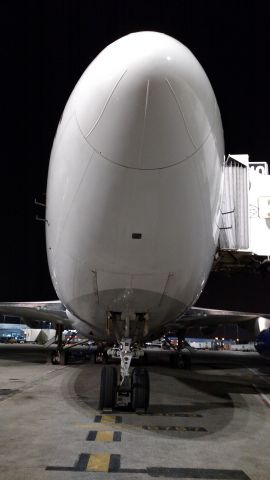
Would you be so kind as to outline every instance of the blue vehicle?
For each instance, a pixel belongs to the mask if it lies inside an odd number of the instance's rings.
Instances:
[[[257,352],[265,358],[269,359],[270,357],[270,328],[268,328],[259,333],[254,344],[257,351]]]

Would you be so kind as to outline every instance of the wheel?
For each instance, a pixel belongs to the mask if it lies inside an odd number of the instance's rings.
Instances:
[[[60,364],[60,360],[59,351],[56,350],[52,352],[51,357],[51,363],[54,365],[58,365]]]
[[[89,357],[89,361],[91,364],[95,364],[96,362],[96,357],[94,352],[91,352]]]
[[[61,351],[60,354],[60,365],[66,365],[68,362],[68,352],[66,351]]]
[[[182,354],[183,365],[184,369],[191,369],[191,359],[190,354],[186,353],[188,354]]]
[[[171,354],[170,355],[170,359],[169,357],[170,362],[170,366],[173,368],[178,368],[180,367],[179,356],[177,353],[173,353]]]
[[[94,363],[97,364],[103,363],[103,352],[101,351],[99,351],[95,353],[95,358]]]
[[[51,363],[54,365],[66,365],[67,363],[67,352],[63,351],[56,350],[52,352],[51,359]]]
[[[131,388],[132,388],[131,402],[133,410],[143,410],[146,412],[149,406],[150,389],[149,376],[148,370],[145,368],[138,368],[133,369],[132,376]]]
[[[108,364],[109,362],[109,357],[107,353],[107,351],[108,350],[104,349],[103,354],[103,358],[102,360],[103,364]]]
[[[117,387],[117,371],[115,367],[111,366],[103,366],[101,373],[100,395],[99,408],[100,410],[109,409],[113,409],[116,403]]]
[[[191,367],[191,358],[189,353],[183,353],[177,354],[175,353],[170,355],[170,364],[172,368],[179,368],[190,369]]]
[[[148,357],[148,353],[145,352],[143,357],[142,358],[142,362],[147,365],[148,363],[149,358]]]

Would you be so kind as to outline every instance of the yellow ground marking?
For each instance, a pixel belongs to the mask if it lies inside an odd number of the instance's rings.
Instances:
[[[112,442],[113,441],[113,437],[114,433],[113,431],[98,431],[96,435],[96,441],[108,442]]]
[[[86,467],[86,471],[99,472],[108,472],[109,468],[110,460],[110,454],[108,453],[99,454],[101,453],[97,454],[91,454],[88,463]]]
[[[95,423],[87,423],[85,424],[75,424],[75,427],[82,429],[91,429],[104,431],[105,428],[108,428],[108,425],[104,425]]]
[[[159,427],[161,426],[156,426],[152,425],[154,426],[147,426],[146,430],[151,431],[157,431],[162,430],[167,431],[179,431],[183,432],[187,431],[187,427],[180,426],[176,426],[173,428],[169,426]]]
[[[74,426],[81,429],[91,429],[99,431],[104,431],[105,428],[108,428],[109,424],[109,421],[107,424],[97,423],[76,424]],[[142,430],[142,425],[125,424],[117,424],[117,431],[118,430]],[[114,422],[110,425],[115,429],[116,425]]]
[[[116,417],[111,415],[102,415],[101,422],[99,423],[115,423],[116,421]]]

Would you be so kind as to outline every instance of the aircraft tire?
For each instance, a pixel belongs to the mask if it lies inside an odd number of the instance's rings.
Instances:
[[[178,368],[180,367],[179,362],[179,357],[177,353],[171,353],[170,356],[169,361],[170,359],[170,366],[173,368]]]
[[[148,363],[149,358],[148,353],[145,352],[143,358],[142,356],[142,361],[146,366]]]
[[[186,369],[191,369],[191,359],[190,354],[183,354],[182,356],[183,364],[183,368]]]
[[[115,367],[111,366],[103,366],[101,373],[100,395],[99,406],[99,410],[108,409],[113,409],[116,403],[117,387],[117,371]]]
[[[135,367],[132,373],[131,387],[132,385],[131,403],[133,411],[139,410],[143,410],[146,412],[149,406],[150,389],[149,374],[147,368]]]
[[[67,365],[68,361],[68,353],[65,351],[61,351],[59,357],[60,355],[60,360],[59,364],[62,365]]]
[[[91,352],[89,356],[89,361],[91,364],[95,364],[96,363],[95,360],[95,353]]]
[[[60,363],[60,356],[58,350],[54,350],[51,355],[51,361],[52,365],[59,365]]]

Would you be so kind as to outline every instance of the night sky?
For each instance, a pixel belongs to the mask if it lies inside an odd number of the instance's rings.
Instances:
[[[89,1],[69,0],[6,1],[0,0],[1,98],[1,175],[0,204],[1,208],[0,301],[31,300],[47,300],[56,298],[50,279],[47,264],[45,246],[44,223],[35,221],[35,215],[43,216],[43,208],[34,205],[34,197],[41,199],[46,190],[46,180],[51,147],[58,122],[68,97],[77,81],[87,66],[103,48],[123,35],[140,30],[155,30],[171,35],[189,47],[203,66],[213,86],[221,112],[225,136],[226,153],[248,153],[253,161],[268,161],[270,146],[269,94],[270,32],[266,1],[170,1]],[[199,304],[206,306],[249,309],[270,312],[270,301],[268,297],[270,279],[247,275],[230,276],[212,274]]]

